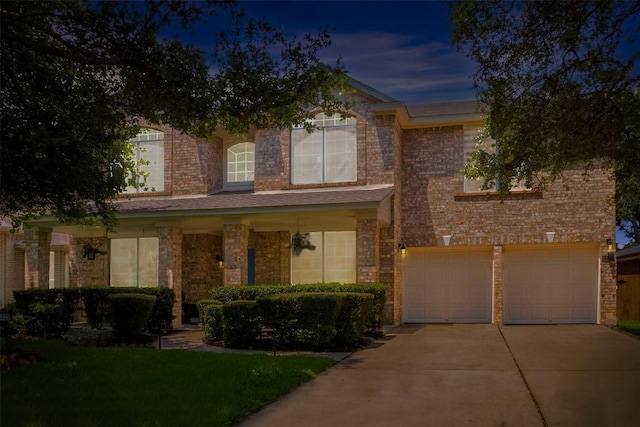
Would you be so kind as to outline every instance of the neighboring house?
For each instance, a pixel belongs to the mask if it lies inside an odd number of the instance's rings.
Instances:
[[[196,139],[168,127],[148,124],[136,140],[142,157],[151,161],[147,191],[131,191],[117,203],[120,223],[114,232],[78,227],[43,218],[25,231],[26,287],[48,287],[51,232],[70,234],[69,286],[166,286],[190,303],[207,296],[213,286],[318,282],[383,282],[387,284],[386,322],[587,323],[614,323],[616,314],[616,265],[607,256],[607,241],[615,236],[614,183],[603,170],[585,177],[582,170],[566,171],[565,180],[540,193],[521,188],[502,201],[495,193],[481,190],[477,182],[465,180],[461,174],[467,151],[473,150],[481,119],[475,101],[408,106],[356,81],[351,82],[360,99],[346,120],[319,112],[314,122],[320,129],[310,134],[300,128],[260,130],[234,137],[221,130],[207,139]],[[298,257],[287,246],[295,232],[309,233],[316,250],[304,250]],[[78,256],[87,242],[109,252],[89,260]],[[180,320],[180,304],[174,311]]]
[[[4,308],[13,301],[13,291],[25,289],[25,251],[26,245],[22,230],[11,232],[12,227],[10,221],[0,218],[0,307]],[[48,253],[45,254],[49,263],[49,272],[47,284],[47,288],[65,288],[69,286],[68,268],[69,262],[69,246],[70,236],[58,233],[51,233],[51,240]]]
[[[640,245],[635,245],[617,251],[616,255],[617,261],[617,275],[640,275]]]

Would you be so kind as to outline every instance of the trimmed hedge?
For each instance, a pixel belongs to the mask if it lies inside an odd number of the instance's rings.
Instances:
[[[196,302],[198,312],[205,334],[206,339],[209,341],[218,341],[223,339],[223,318],[222,307],[223,303],[221,301],[212,299],[204,299]]]
[[[129,293],[109,294],[113,332],[116,341],[126,344],[142,342],[147,341],[143,333],[148,327],[151,315],[157,298],[151,295]]]
[[[274,347],[291,347],[296,348],[309,346],[317,350],[326,349],[336,337],[336,322],[342,301],[338,293],[328,293],[308,292],[306,293],[298,293],[280,294],[259,298],[257,302],[258,311],[264,326],[273,329]]]
[[[52,328],[51,332],[62,333],[69,329],[73,319],[73,315],[78,308],[80,299],[80,294],[79,289],[31,289],[24,291],[14,291],[14,298],[16,302],[16,307],[19,312],[28,316],[34,317],[41,321],[46,320],[55,322],[51,325],[41,325]],[[48,308],[44,308],[40,305],[51,306],[57,306],[59,309]]]
[[[261,331],[260,319],[257,310],[256,301],[239,300],[226,303],[222,306],[222,310],[224,322],[223,331],[225,346],[230,348],[243,349],[252,348],[255,344]]]
[[[61,306],[65,316],[65,325],[67,330],[72,320],[74,312],[83,306],[89,323],[92,328],[101,328],[109,313],[110,308],[109,295],[116,294],[132,294],[130,293],[149,295],[156,297],[156,301],[153,307],[148,326],[149,330],[156,330],[160,328],[170,328],[174,317],[172,313],[176,297],[172,289],[159,287],[149,288],[125,287],[88,287],[86,288],[56,289],[32,289],[24,291],[13,291],[17,309],[22,313],[33,316],[29,308],[33,303],[54,304]]]
[[[386,299],[386,285],[383,283],[369,283],[351,284],[329,283],[328,284],[321,283],[317,284],[273,285],[241,286],[227,286],[215,287],[211,292],[211,297],[226,303],[230,301],[241,300],[256,300],[261,297],[286,293],[311,292],[327,292],[369,293],[373,295],[372,310],[366,321],[366,326],[369,331],[374,332],[381,329],[384,319],[384,307]]]
[[[356,345],[363,336],[368,327],[371,312],[373,307],[374,295],[366,293],[354,293],[351,292],[339,294],[342,300],[340,311],[336,320],[336,335],[334,341],[335,345],[350,347]]]

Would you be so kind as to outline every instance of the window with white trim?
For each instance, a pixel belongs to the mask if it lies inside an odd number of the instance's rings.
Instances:
[[[291,271],[291,283],[356,283],[356,231],[339,231],[337,232],[311,232],[308,240],[316,246],[315,250],[303,249],[300,255],[295,255],[292,250]]]
[[[147,174],[146,180],[143,185],[139,188],[132,186],[127,187],[124,193],[140,193],[156,191],[164,191],[164,133],[160,131],[152,129],[142,129],[137,136],[129,140],[135,147],[134,155],[138,170],[142,173]],[[143,180],[141,178],[138,183],[142,184]]]
[[[225,188],[232,189],[252,189],[254,181],[255,157],[255,144],[250,142],[241,142],[228,147],[226,151],[226,171]]]
[[[158,265],[159,241],[157,237],[146,237],[144,238],[133,238],[111,239],[110,244],[110,285],[120,287],[154,287],[158,286]]]
[[[301,126],[293,128],[291,132],[291,184],[306,184],[325,183],[348,182],[357,180],[357,152],[356,119],[352,117],[343,118],[338,114],[330,115],[321,112],[309,121],[318,128],[310,133]]]
[[[473,127],[464,127],[463,145],[464,161],[467,162],[469,153],[473,152],[478,150],[478,137],[481,131],[479,128]],[[497,190],[496,186],[486,189],[482,189],[483,179],[469,179],[465,177],[464,180],[464,193],[479,193],[496,192]],[[487,153],[492,154],[496,152],[495,140],[492,138],[487,138],[483,140],[482,149]],[[511,188],[512,191],[521,191],[530,190],[522,180]]]

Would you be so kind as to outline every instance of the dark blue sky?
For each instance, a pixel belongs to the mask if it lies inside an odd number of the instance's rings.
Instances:
[[[473,99],[470,76],[474,70],[474,64],[450,45],[448,5],[441,1],[325,1],[240,1],[251,15],[263,17],[276,26],[286,29],[289,34],[298,35],[328,27],[331,31],[333,44],[322,57],[332,59],[342,56],[342,61],[350,76],[409,104]]]
[[[455,50],[450,43],[448,5],[441,1],[332,1],[328,0],[300,1],[240,0],[240,5],[245,7],[248,15],[266,20],[277,28],[284,29],[288,36],[300,37],[308,33],[314,34],[325,27],[331,30],[332,46],[321,53],[323,61],[333,64],[340,55],[343,64],[351,77],[408,104],[430,103],[474,99],[470,77],[474,71],[473,62]],[[205,51],[212,51],[207,45],[207,37],[215,32],[215,27],[201,28],[192,41]]]

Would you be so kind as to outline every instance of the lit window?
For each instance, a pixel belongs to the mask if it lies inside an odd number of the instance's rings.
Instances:
[[[464,127],[464,150],[463,148],[465,162],[468,161],[468,154],[478,150],[478,137],[480,132],[480,128],[470,128]],[[481,189],[484,181],[481,179],[472,179],[464,178],[464,193],[477,193],[496,192],[497,190],[495,185],[487,189]],[[496,153],[495,140],[491,138],[487,138],[483,141],[482,150],[490,154]],[[519,182],[510,189],[513,191],[518,191],[529,190],[523,181]]]
[[[158,259],[159,249],[158,238],[153,237],[149,238],[135,238],[111,239],[110,258],[110,280],[111,286],[155,287],[158,286]]]
[[[292,169],[291,178],[292,184],[302,184],[348,182],[357,180],[357,157],[356,118],[343,118],[339,115],[328,115],[322,112],[309,122],[318,128],[310,133],[302,127],[297,127],[291,130]]]
[[[141,174],[138,187],[132,186],[127,187],[125,193],[137,193],[155,191],[164,191],[164,133],[153,129],[142,129],[138,135],[129,141],[135,144],[135,149],[134,154],[137,167]],[[147,174],[146,181],[142,179],[142,174]]]
[[[339,232],[313,232],[309,234],[309,241],[316,246],[315,250],[303,249],[300,255],[294,255],[292,250],[291,271],[291,283],[355,283],[356,279],[356,231],[341,231]]]
[[[255,153],[255,144],[248,142],[241,142],[233,145],[227,149],[226,170],[226,187],[236,189],[248,189],[252,188],[254,179]]]

